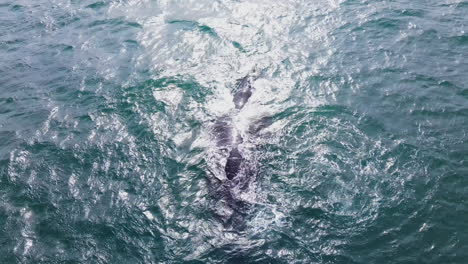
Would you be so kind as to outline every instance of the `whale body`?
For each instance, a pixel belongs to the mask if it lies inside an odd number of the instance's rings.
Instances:
[[[217,140],[218,147],[230,149],[229,155],[224,168],[225,175],[228,180],[232,180],[237,176],[244,161],[244,159],[239,150],[239,145],[242,144],[243,140],[238,130],[233,126],[231,117],[227,116],[223,116],[217,120],[214,126],[214,130]],[[236,110],[242,109],[253,93],[252,78],[248,75],[239,81],[233,95],[233,100]]]
[[[243,141],[240,131],[233,125],[233,116],[239,114],[241,109],[246,105],[253,92],[253,87],[252,85],[253,77],[248,75],[238,81],[235,89],[233,92],[233,102],[235,106],[235,110],[229,115],[225,115],[220,117],[215,121],[213,129],[214,135],[216,139],[218,148],[229,153],[223,168],[225,175],[224,180],[221,180],[221,184],[217,184],[215,196],[217,200],[223,202],[226,209],[227,207],[230,213],[222,212],[218,215],[226,227],[228,226],[240,231],[245,222],[246,210],[247,206],[244,202],[236,198],[235,191],[243,188],[251,181],[254,174],[247,161],[243,156],[239,149]]]

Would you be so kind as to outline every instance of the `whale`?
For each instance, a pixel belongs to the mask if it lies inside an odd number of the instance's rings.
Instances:
[[[215,123],[214,128],[214,132],[217,139],[217,145],[222,148],[230,149],[229,154],[224,169],[226,178],[231,181],[239,174],[241,167],[244,161],[244,159],[239,150],[239,146],[243,143],[243,139],[238,130],[233,125],[231,116],[221,116]],[[246,105],[253,92],[253,88],[252,83],[253,79],[249,74],[243,78],[239,80],[233,95],[233,101],[237,113]]]
[[[236,192],[240,190],[244,190],[249,184],[255,180],[256,174],[253,164],[242,155],[242,146],[244,140],[239,129],[235,127],[233,119],[243,112],[240,112],[248,102],[254,92],[253,83],[256,77],[250,74],[238,80],[232,95],[234,108],[229,114],[218,117],[214,123],[213,130],[218,148],[225,151],[227,157],[224,162],[219,163],[223,168],[219,171],[224,171],[224,176],[216,190],[216,198],[224,203],[224,207],[229,209],[230,213],[222,213],[218,215],[226,227],[228,226],[236,230],[241,230],[245,223],[245,218],[247,217],[248,205],[243,201],[237,198]],[[271,118],[263,118],[256,122],[252,123],[247,133],[252,134],[267,126],[270,122]]]

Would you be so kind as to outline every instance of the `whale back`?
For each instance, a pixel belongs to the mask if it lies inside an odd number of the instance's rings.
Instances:
[[[239,134],[238,138],[234,138],[232,133],[233,127],[226,123],[225,122],[224,127],[226,129],[224,133],[225,135],[229,134],[230,138],[230,144],[226,144],[228,140],[224,140],[224,144],[232,146],[225,167],[225,171],[226,177],[230,180],[234,179],[240,171],[244,159],[239,151],[238,146],[243,141]],[[247,75],[239,81],[233,97],[233,101],[235,105],[236,109],[241,109],[247,102],[251,96],[253,88],[251,82],[251,76]]]
[[[233,100],[236,109],[240,109],[246,104],[250,97],[251,97],[253,88],[251,82],[251,76],[247,75],[239,81],[236,89],[234,95]]]
[[[245,218],[248,208],[247,204],[240,200],[236,197],[234,189],[242,188],[248,182],[254,174],[242,154],[240,147],[243,142],[243,138],[233,123],[233,117],[230,115],[223,115],[216,120],[213,129],[214,134],[217,140],[217,144],[219,148],[229,150],[229,154],[224,165],[224,169],[226,180],[219,187],[217,193],[222,201],[223,200],[233,212],[226,215],[221,214],[219,215],[225,226],[228,226],[240,231],[245,224]],[[249,74],[238,81],[235,89],[233,92],[233,100],[236,110],[242,109],[252,95],[253,91],[252,81],[253,79]],[[261,129],[261,125],[257,125],[256,130]],[[234,111],[233,114],[240,114],[240,111]]]

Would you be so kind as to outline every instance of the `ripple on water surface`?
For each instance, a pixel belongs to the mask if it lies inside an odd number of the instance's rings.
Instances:
[[[468,157],[467,130],[468,125],[467,32],[468,3],[461,1],[396,1],[387,3],[362,1],[65,1],[8,1],[0,5],[0,186],[0,263],[426,263],[463,263],[467,258],[467,227]],[[248,188],[236,190],[235,197],[246,204],[240,229],[225,226],[222,217],[233,213],[217,193],[227,152],[217,147],[212,128],[218,118],[228,116],[244,140],[239,148],[254,172]],[[254,93],[242,110],[236,111],[231,97],[237,81],[255,70]]]

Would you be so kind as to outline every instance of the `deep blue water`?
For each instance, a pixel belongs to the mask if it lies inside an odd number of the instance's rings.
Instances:
[[[468,263],[468,2],[462,0],[422,1],[285,0],[151,1],[2,0],[0,10],[0,263],[461,263]],[[212,129],[218,117],[231,116],[233,125],[244,136],[240,150],[252,172],[247,188],[235,190],[236,199],[247,205],[242,215],[243,229],[225,225],[222,219],[233,214],[216,190],[225,179],[223,168],[227,153],[217,146]],[[261,72],[252,84],[255,92],[241,111],[235,111],[232,96],[237,80],[255,72]],[[267,118],[270,122],[254,133],[250,133],[249,126]]]

